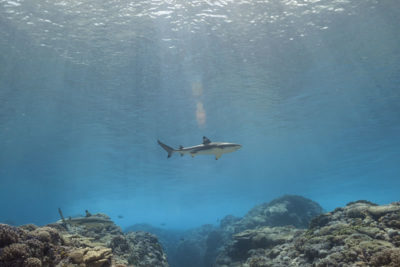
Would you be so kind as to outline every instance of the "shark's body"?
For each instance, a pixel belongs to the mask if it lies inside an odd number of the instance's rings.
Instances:
[[[168,152],[168,158],[171,157],[174,152],[178,153],[182,156],[188,154],[193,157],[197,155],[215,155],[216,161],[220,158],[222,154],[229,153],[233,152],[241,148],[241,145],[232,143],[218,142],[211,142],[207,137],[203,137],[203,143],[199,145],[188,147],[182,147],[181,145],[179,149],[174,149],[164,144],[158,140],[158,144],[165,150]]]

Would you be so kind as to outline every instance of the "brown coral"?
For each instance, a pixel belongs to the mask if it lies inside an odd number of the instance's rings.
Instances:
[[[20,231],[15,227],[4,224],[0,224],[0,248],[2,248],[11,244],[14,243],[18,242],[19,238],[19,235]]]
[[[61,227],[57,227],[58,223],[52,224],[56,227],[47,226],[43,227],[39,227],[32,225],[27,225],[20,227],[13,227],[8,225],[0,224],[0,267],[6,266],[21,267],[62,266],[71,266],[71,264],[77,264],[84,265],[88,267],[108,267],[115,263],[125,267],[129,259],[134,258],[136,266],[168,266],[165,255],[161,248],[156,237],[149,234],[142,233],[126,235],[123,234],[121,229],[117,226],[105,215],[94,215],[87,218],[79,218],[72,221],[67,229]],[[114,248],[117,258],[112,262],[113,252]]]
[[[400,266],[400,249],[386,249],[372,256],[370,263],[372,267],[373,266],[375,267],[382,266],[395,267]]]
[[[29,248],[26,244],[14,243],[13,243],[3,249],[1,254],[0,257],[0,263],[4,263],[4,266],[23,266],[24,259],[29,258]]]
[[[60,245],[64,244],[64,241],[59,233],[56,229],[50,227],[44,226],[46,227],[42,227],[35,229],[36,230],[30,232],[31,235],[36,238],[43,242],[47,242],[51,243],[55,245]]]
[[[31,258],[27,258],[24,262],[24,266],[29,267],[42,267],[42,263],[38,258],[30,257]]]

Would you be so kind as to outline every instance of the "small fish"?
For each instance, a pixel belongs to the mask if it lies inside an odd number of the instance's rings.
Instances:
[[[118,215],[119,220],[120,219],[121,219],[125,218],[121,215]]]
[[[168,158],[170,158],[174,152],[180,153],[181,157],[185,154],[189,154],[193,157],[196,155],[215,155],[215,159],[218,160],[222,154],[229,153],[236,151],[241,148],[241,145],[233,143],[219,142],[211,142],[208,138],[204,136],[203,139],[203,143],[195,146],[187,147],[180,146],[179,149],[174,149],[166,145],[159,140],[158,139],[158,144],[165,150],[166,150],[168,154]]]
[[[159,225],[164,226],[166,225],[166,223],[162,223]]]

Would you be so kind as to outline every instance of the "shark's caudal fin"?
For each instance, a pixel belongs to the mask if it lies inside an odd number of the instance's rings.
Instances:
[[[168,152],[168,158],[170,158],[175,150],[175,149],[172,148],[166,145],[160,141],[158,139],[158,144],[165,150]]]

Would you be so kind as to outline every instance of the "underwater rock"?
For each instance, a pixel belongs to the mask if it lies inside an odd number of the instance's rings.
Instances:
[[[185,267],[189,266],[194,267],[213,266],[217,257],[224,248],[231,242],[234,235],[246,230],[256,229],[258,227],[291,225],[297,227],[306,228],[312,218],[322,213],[322,208],[316,203],[310,200],[300,196],[290,196],[288,195],[255,207],[243,218],[228,215],[221,219],[219,227],[211,225],[204,225],[198,228],[185,231],[172,231],[143,224],[130,226],[127,230],[144,230],[156,234],[168,255],[168,260],[171,266],[181,267]],[[294,227],[288,227],[289,231],[293,231]],[[260,239],[263,240],[273,240],[271,239]],[[121,247],[115,249],[121,250]]]
[[[186,266],[196,267],[211,266],[213,260],[210,265],[205,263],[208,244],[208,237],[210,233],[217,230],[217,227],[209,224],[193,229],[185,230],[174,230],[157,227],[146,224],[136,224],[127,228],[126,231],[145,231],[156,235],[167,254],[168,258],[168,262],[171,266],[180,267],[188,267]]]
[[[237,222],[241,220],[241,218],[233,216],[234,215],[228,215],[224,217],[220,222],[220,227],[223,228],[227,228],[233,225]]]
[[[163,227],[158,227],[147,224],[136,224],[126,228],[124,232],[148,232],[156,236],[161,244],[168,257],[168,262],[171,266],[180,267],[180,266],[184,267],[188,266],[187,263],[195,253],[203,253],[195,243],[203,241],[198,240],[198,235],[193,232],[193,230],[185,231],[183,230],[167,229]],[[188,243],[185,241],[190,241],[194,235],[196,239],[194,243]],[[196,257],[201,254],[197,254]],[[197,229],[194,230],[196,233]],[[204,235],[202,238],[204,239]]]
[[[139,266],[168,266],[167,259],[166,255],[158,241],[157,237],[149,233],[138,231],[140,232],[131,232],[124,235],[115,236],[108,245],[112,250],[114,255],[115,261],[120,264]]]
[[[262,227],[242,232],[234,235],[231,241],[218,256],[215,266],[314,266],[318,267],[327,266],[400,266],[400,251],[399,244],[400,230],[398,226],[400,221],[400,204],[396,203],[381,206],[365,201],[351,202],[345,207],[336,209],[332,212],[321,215],[313,219],[308,230],[303,230],[285,227]]]
[[[161,246],[158,242],[157,237],[149,233],[143,232],[131,232],[126,235],[126,238],[131,248],[128,259],[128,263],[138,267],[153,266],[168,266],[166,255],[165,255]]]
[[[98,247],[92,248],[80,248],[72,250],[68,253],[68,257],[72,263],[80,265],[95,267],[102,267],[111,266],[112,256],[112,252],[110,248]]]
[[[111,266],[111,260],[112,254],[110,248],[102,247],[87,247],[81,248],[82,244],[76,246],[68,240],[68,236],[64,232],[60,232],[56,229],[48,226],[40,227],[24,226],[20,228],[12,227],[5,225],[0,225],[0,231],[1,235],[0,240],[2,247],[0,250],[0,266],[22,266],[26,267],[55,266],[76,266],[72,264],[81,264],[78,266],[99,267],[104,267]]]
[[[293,227],[300,228],[307,228],[311,220],[322,213],[322,207],[317,203],[304,197],[295,195],[285,195],[270,202],[259,205],[250,210],[242,219],[231,215],[226,216],[221,220],[219,229],[216,230],[218,234],[214,232],[208,236],[208,244],[205,256],[206,266],[212,266],[221,250],[228,244],[241,244],[243,240],[239,241],[237,234],[247,230],[246,234],[252,232],[248,230],[261,228],[265,231],[271,227],[278,226],[288,226],[289,231],[293,231]],[[276,228],[283,232],[284,228]],[[239,250],[233,248],[234,252]],[[257,247],[257,244],[252,244]]]
[[[248,251],[257,249],[261,248],[262,249],[270,248],[283,243],[291,241],[297,232],[300,231],[292,227],[260,227],[262,228],[252,229],[246,230],[233,236],[233,240],[229,248],[228,254],[233,260],[246,258]]]
[[[284,196],[270,202],[255,207],[243,218],[236,217],[232,215],[228,215],[221,219],[219,227],[211,225],[204,225],[198,228],[185,231],[172,231],[144,224],[131,226],[126,230],[144,230],[156,234],[168,255],[168,260],[171,266],[181,267],[185,267],[189,266],[194,267],[213,266],[218,255],[224,247],[232,241],[232,237],[242,231],[254,229],[258,227],[291,225],[297,227],[306,228],[312,218],[322,213],[322,208],[316,203],[310,200],[300,196]],[[292,231],[294,227],[288,227],[288,231]],[[260,239],[263,240],[273,240],[271,239]]]
[[[246,229],[253,229],[260,226],[293,226],[297,228],[307,228],[311,220],[318,215],[322,213],[322,207],[317,203],[301,196],[293,195],[285,195],[285,196],[275,199],[270,202],[259,205],[250,210],[241,220],[234,223],[235,231],[236,232],[242,231]]]
[[[69,241],[77,246],[94,247],[100,248],[103,250],[91,251],[84,253],[83,262],[87,263],[91,257],[97,258],[96,253],[101,255],[100,260],[104,260],[109,251],[113,256],[113,263],[122,266],[126,266],[130,264],[134,264],[134,266],[168,266],[165,254],[156,237],[148,233],[138,232],[124,234],[120,228],[106,215],[102,214],[95,214],[89,216],[69,219],[65,220],[67,225]],[[80,254],[74,255],[80,260]],[[111,262],[107,260],[105,263]],[[101,252],[106,254],[101,254]]]
[[[107,266],[111,265],[111,259],[112,253],[111,249],[107,248],[97,247],[96,248],[90,249],[86,249],[85,253],[84,251],[83,262],[87,264],[85,265],[100,266]]]
[[[13,266],[17,267],[66,266],[92,267],[127,266],[132,263],[136,266],[168,266],[166,257],[156,237],[147,233],[132,233],[125,235],[118,226],[113,223],[108,216],[102,214],[90,215],[92,216],[67,219],[42,227],[31,225],[16,227],[0,224],[0,267]]]

